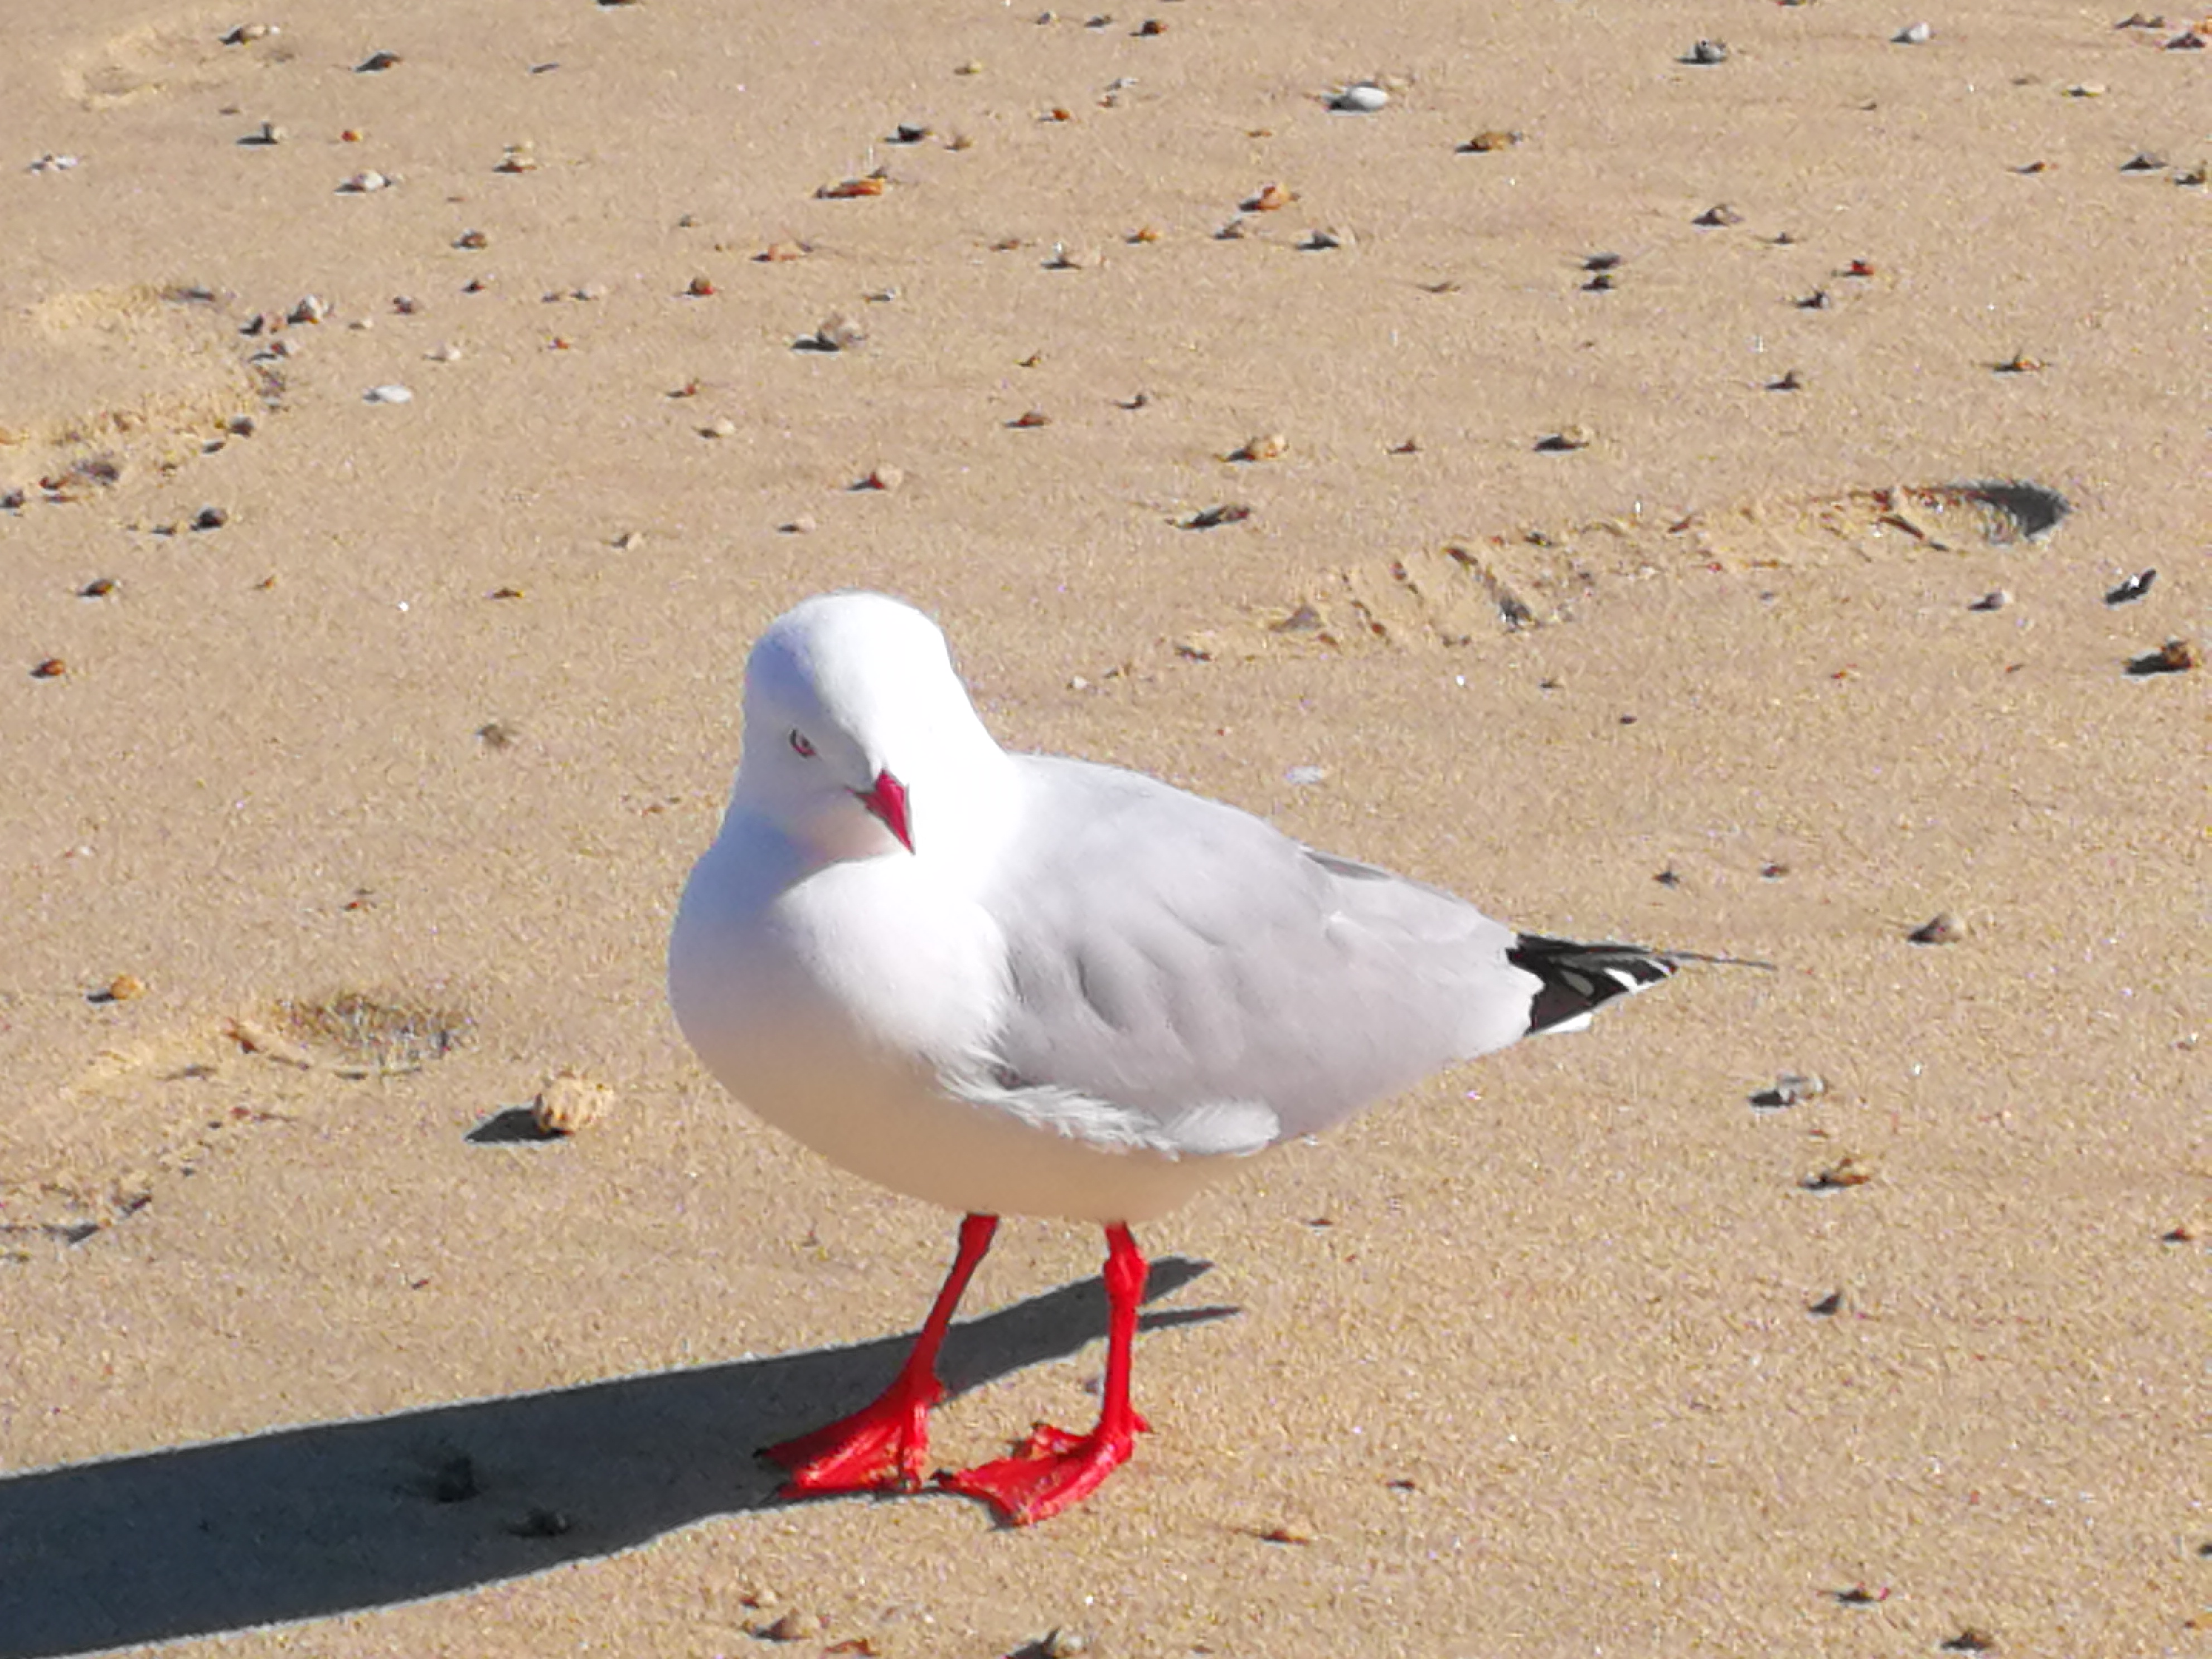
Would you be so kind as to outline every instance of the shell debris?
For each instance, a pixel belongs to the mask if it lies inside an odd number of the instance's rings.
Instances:
[[[574,1070],[565,1067],[548,1080],[532,1102],[532,1120],[541,1133],[569,1137],[596,1122],[611,1111],[617,1098],[612,1088]]]

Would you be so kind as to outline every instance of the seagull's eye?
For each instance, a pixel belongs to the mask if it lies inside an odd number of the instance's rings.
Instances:
[[[817,753],[815,746],[798,730],[794,729],[788,734],[789,745],[794,753],[804,758],[813,758]]]

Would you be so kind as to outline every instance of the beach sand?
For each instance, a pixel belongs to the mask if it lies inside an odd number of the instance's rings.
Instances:
[[[2204,1654],[2212,1639],[2204,1316],[2212,1182],[2206,1109],[2203,672],[2129,673],[2168,639],[2205,641],[2212,56],[2105,8],[1967,0],[1926,15],[1858,4],[1157,1],[1108,19],[973,0],[202,5],[131,0],[94,9],[9,5],[0,136],[0,1656],[155,1641],[224,1655],[883,1654],[1194,1655]],[[1696,969],[1570,1040],[1526,1044],[1278,1156],[1141,1237],[1159,1260],[1135,1386],[1156,1431],[1089,1504],[1024,1532],[950,1497],[788,1504],[750,1451],[869,1395],[928,1305],[952,1220],[821,1165],[730,1103],[680,1043],[660,988],[665,930],[736,763],[738,676],[752,635],[799,596],[880,587],[933,610],[1003,739],[1141,768],[1462,893],[1526,928],[1771,959],[1779,970]],[[1103,1353],[1095,1232],[1016,1220],[975,1285],[936,1446],[947,1465],[993,1455],[1036,1419],[1087,1423]],[[614,1091],[599,1120],[554,1141],[501,1133],[563,1068]],[[1819,1073],[1826,1092],[1778,1110],[1749,1104],[1783,1073]],[[1372,77],[1386,108],[1333,112],[1330,89]]]

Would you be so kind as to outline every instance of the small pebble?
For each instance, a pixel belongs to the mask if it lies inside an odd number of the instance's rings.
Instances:
[[[191,521],[191,528],[195,531],[204,532],[223,527],[228,521],[227,511],[219,506],[209,505],[202,507]]]
[[[616,1103],[612,1088],[566,1068],[551,1077],[535,1098],[532,1108],[532,1120],[540,1132],[550,1135],[571,1136],[598,1121]]]
[[[812,1632],[809,1622],[795,1610],[787,1610],[772,1622],[758,1628],[754,1633],[759,1639],[781,1644],[794,1643],[804,1640]]]
[[[404,60],[397,54],[387,51],[378,51],[356,66],[356,73],[372,73],[381,72],[397,65]]]
[[[381,191],[390,187],[394,181],[386,175],[374,170],[365,170],[353,175],[342,183],[338,188],[339,193],[368,193]]]
[[[1918,45],[1927,43],[1932,37],[1932,27],[1924,21],[1906,26],[1892,37],[1893,44]]]
[[[1945,945],[1958,942],[1966,937],[1969,930],[1966,922],[1952,914],[1946,912],[1938,914],[1926,922],[1910,931],[1906,936],[1910,942],[1925,945]]]
[[[1742,222],[1743,216],[1727,203],[1715,204],[1694,218],[1692,223],[1699,227],[1714,228],[1734,226]]]
[[[1287,438],[1281,433],[1269,433],[1251,437],[1239,448],[1231,453],[1227,459],[1232,461],[1247,462],[1261,462],[1279,458],[1287,452]]]
[[[1999,588],[1990,591],[1970,604],[1968,607],[1972,611],[1991,612],[2002,609],[2011,602],[2012,597],[2008,590]]]
[[[67,673],[67,665],[64,659],[58,657],[51,657],[40,661],[33,665],[31,671],[32,677],[45,679],[58,678]]]
[[[1590,428],[1580,423],[1570,423],[1555,433],[1539,441],[1535,447],[1538,450],[1548,453],[1565,453],[1584,449],[1595,442],[1595,434]]]
[[[1686,64],[1699,66],[1711,66],[1725,63],[1730,55],[1729,47],[1723,42],[1715,40],[1701,39],[1694,43],[1679,61]]]
[[[711,439],[723,439],[734,436],[738,429],[735,422],[726,416],[717,418],[700,428],[700,435]]]
[[[1342,112],[1370,113],[1382,110],[1389,102],[1389,94],[1382,88],[1370,82],[1356,82],[1345,87],[1328,100],[1329,109]]]
[[[102,577],[95,579],[79,590],[79,596],[87,599],[98,599],[109,596],[116,591],[118,584],[113,578]]]
[[[644,546],[646,538],[642,532],[634,529],[628,529],[611,538],[610,545],[616,550],[626,553],[635,552]]]
[[[489,234],[477,228],[465,230],[455,239],[452,246],[463,250],[480,250],[489,246]]]
[[[414,395],[409,387],[397,383],[377,386],[368,390],[364,395],[364,402],[380,404],[399,404],[411,402]]]
[[[1808,1305],[1807,1311],[1815,1316],[1825,1317],[1832,1316],[1840,1311],[1844,1304],[1844,1292],[1838,1289]]]
[[[441,343],[425,354],[427,360],[445,363],[450,363],[459,361],[464,354],[457,344],[448,342]]]
[[[1459,153],[1493,153],[1513,148],[1522,142],[1524,135],[1518,131],[1498,130],[1486,130],[1479,132],[1458,147]]]
[[[319,324],[329,315],[329,307],[326,302],[317,295],[310,294],[302,297],[287,314],[286,322],[295,325]]]
[[[281,32],[281,25],[256,22],[239,26],[221,36],[221,44],[232,46],[245,44],[272,36]]]

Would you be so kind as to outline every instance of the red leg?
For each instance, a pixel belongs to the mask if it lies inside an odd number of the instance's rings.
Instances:
[[[1079,1436],[1041,1423],[1011,1456],[962,1472],[939,1474],[939,1483],[948,1490],[986,1500],[1012,1525],[1024,1525],[1043,1520],[1081,1501],[1133,1454],[1134,1435],[1150,1427],[1129,1403],[1132,1350],[1147,1272],[1145,1260],[1125,1224],[1115,1224],[1106,1229],[1109,1252],[1103,1275],[1109,1299],[1109,1332],[1103,1401],[1098,1424],[1087,1434]]]
[[[784,1496],[872,1491],[913,1491],[921,1485],[927,1444],[927,1414],[944,1392],[936,1368],[938,1355],[962,1295],[990,1245],[999,1222],[995,1216],[969,1213],[961,1223],[956,1257],[927,1318],[897,1376],[880,1397],[860,1411],[811,1431],[764,1449],[762,1455],[786,1467],[792,1477],[781,1490]]]

